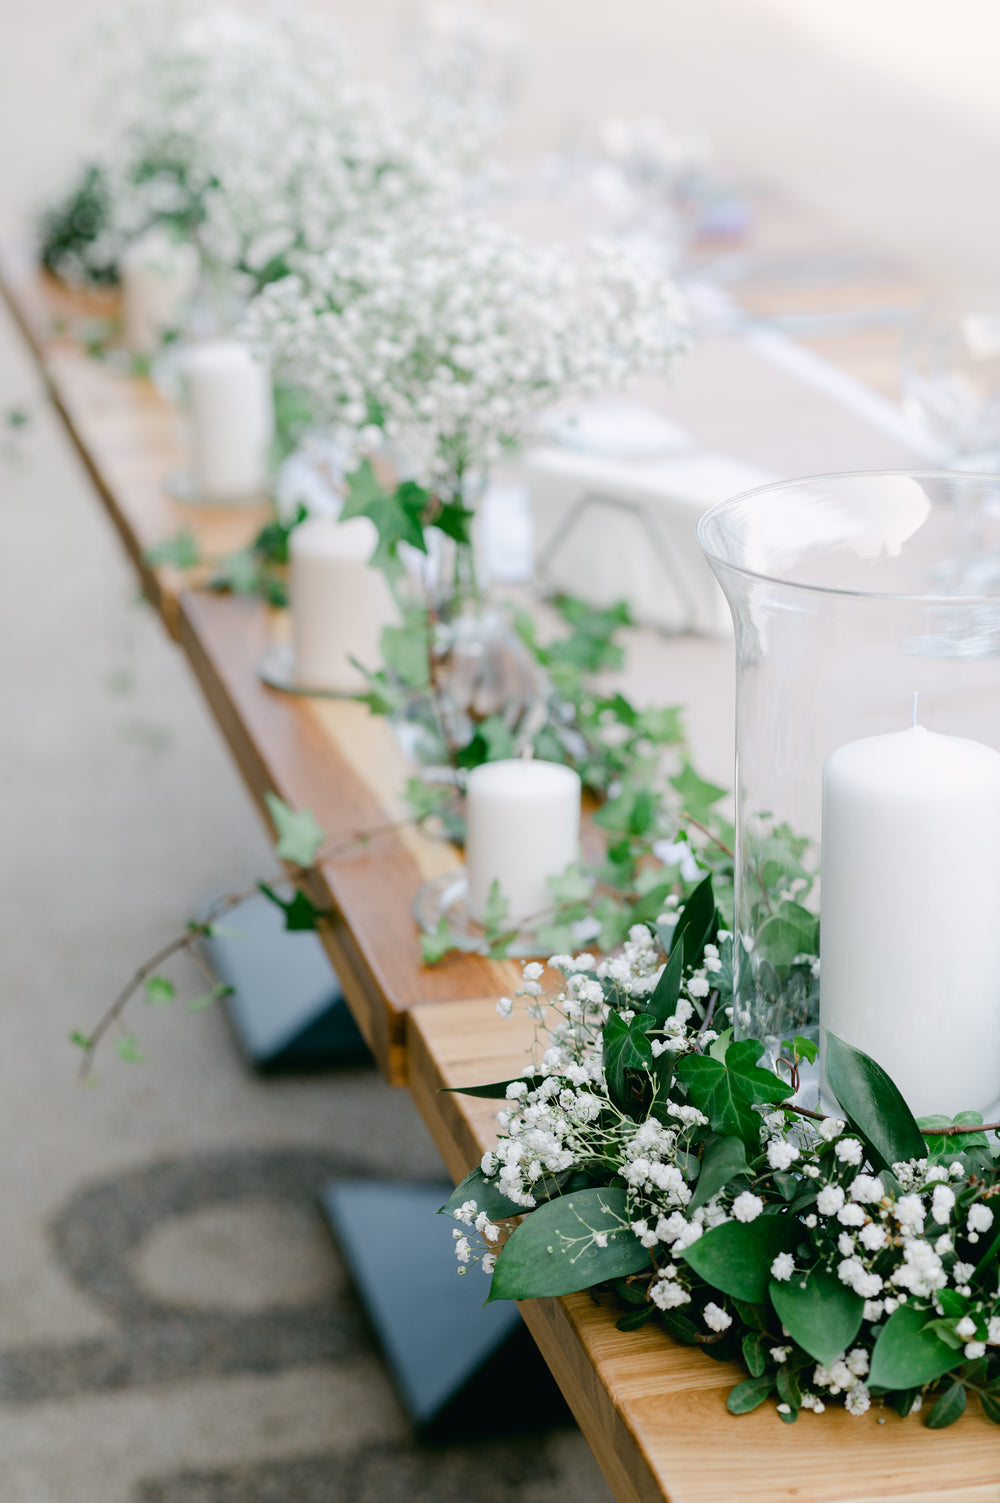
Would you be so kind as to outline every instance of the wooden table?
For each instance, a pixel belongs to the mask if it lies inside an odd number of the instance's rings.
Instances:
[[[353,703],[288,697],[261,684],[255,662],[276,628],[272,613],[258,601],[210,594],[170,568],[151,569],[143,557],[147,546],[189,525],[207,553],[218,554],[246,544],[260,523],[253,513],[194,510],[168,498],[162,481],[181,459],[175,416],[149,384],[87,357],[73,334],[74,321],[95,311],[95,303],[66,293],[9,250],[0,259],[5,295],[38,361],[54,402],[169,632],[182,645],[257,804],[272,790],[294,807],[309,807],[334,839],[382,824],[396,815],[406,766],[386,726]],[[725,1392],[740,1375],[650,1329],[627,1335],[615,1331],[615,1311],[582,1296],[526,1303],[521,1310],[621,1503],[726,1503],[735,1498],[770,1503],[856,1503],[898,1497],[917,1503],[1000,1503],[1000,1433],[976,1412],[941,1434],[873,1412],[857,1420],[837,1410],[784,1427],[770,1406],[735,1420],[724,1409]],[[440,1087],[501,1078],[522,1069],[527,1038],[521,1023],[497,1019],[495,998],[516,984],[516,967],[460,956],[431,971],[422,969],[410,904],[420,882],[457,865],[453,848],[411,829],[392,831],[318,869],[311,896],[333,916],[322,935],[353,1011],[388,1080],[408,1086],[455,1178],[475,1162],[494,1137],[493,1104],[438,1092]],[[782,355],[732,335],[708,339],[689,360],[675,389],[641,390],[706,445],[781,473],[913,465],[915,455],[892,425],[873,426],[850,395],[835,401]],[[731,651],[727,644],[636,635],[627,687],[649,700],[686,702],[697,761],[710,776],[728,777],[731,741]],[[836,341],[844,368],[889,369],[888,345],[873,352],[871,332],[859,342]],[[758,276],[757,301],[780,307],[780,288]],[[812,284],[812,307],[823,307],[823,291]]]

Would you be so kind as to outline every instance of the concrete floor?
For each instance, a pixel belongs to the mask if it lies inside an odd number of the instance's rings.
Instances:
[[[33,418],[19,454],[0,460],[0,903],[7,919],[0,954],[0,1112],[5,1210],[0,1279],[0,1498],[7,1503],[381,1503],[474,1495],[488,1503],[606,1500],[608,1493],[579,1435],[568,1429],[510,1444],[419,1447],[413,1441],[310,1200],[329,1171],[433,1177],[440,1164],[405,1095],[388,1091],[370,1071],[262,1083],[240,1065],[222,1017],[141,1008],[142,1067],[104,1059],[96,1089],[77,1088],[69,1030],[88,1025],[134,963],[179,930],[199,896],[250,880],[268,865],[267,842],[182,660],[135,594],[133,577],[7,319],[0,315],[0,409],[26,404]],[[1000,199],[990,191],[1000,165],[1000,112],[982,90],[961,91],[934,40],[942,5],[906,0],[907,24],[924,45],[894,49],[889,0],[846,7],[835,35],[817,7],[770,0],[511,0],[534,34],[535,62],[511,146],[521,151],[560,140],[614,109],[663,107],[675,120],[704,120],[737,165],[774,176],[846,227],[910,251],[913,261],[957,281],[986,277],[998,262]],[[95,0],[0,0],[0,214],[16,215],[69,157],[79,126],[84,81],[61,49]],[[967,1],[950,32],[954,53],[981,56],[997,37],[990,8]],[[371,0],[355,23],[362,48],[384,67],[400,4]],[[864,24],[883,4],[885,25],[865,40]]]

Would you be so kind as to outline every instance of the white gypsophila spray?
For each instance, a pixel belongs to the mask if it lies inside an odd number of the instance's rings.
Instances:
[[[685,312],[677,290],[659,268],[609,245],[593,246],[583,265],[561,248],[537,248],[480,215],[458,213],[395,224],[386,234],[342,241],[302,266],[302,274],[268,287],[250,311],[249,333],[269,349],[277,372],[311,391],[321,418],[336,432],[356,436],[369,424],[406,451],[420,480],[445,492],[458,493],[470,471],[489,469],[506,447],[518,443],[539,411],[560,398],[615,389],[644,372],[665,373],[687,342]]]
[[[674,1015],[649,1035],[655,1058],[668,1051],[675,1061],[666,1092],[654,1091],[645,1116],[624,1112],[609,1089],[602,1051],[604,1029],[614,1013],[627,1023],[663,973],[662,955],[645,925],[635,927],[619,956],[597,962],[591,955],[555,955],[547,963],[564,981],[554,994],[542,990],[543,966],[528,964],[518,993],[536,1025],[536,1043],[527,1079],[510,1084],[499,1118],[500,1140],[482,1158],[481,1171],[511,1205],[529,1214],[573,1172],[626,1189],[626,1212],[622,1222],[648,1252],[651,1266],[638,1285],[667,1322],[678,1314],[701,1341],[721,1340],[742,1315],[738,1305],[704,1282],[683,1256],[707,1231],[728,1223],[753,1223],[769,1209],[796,1214],[801,1237],[796,1253],[779,1252],[767,1271],[777,1285],[791,1287],[823,1268],[864,1302],[857,1334],[828,1366],[809,1358],[770,1315],[773,1331],[749,1330],[782,1394],[778,1369],[793,1370],[800,1408],[818,1413],[836,1397],[853,1416],[866,1413],[872,1401],[867,1383],[873,1350],[887,1318],[909,1301],[950,1338],[957,1364],[982,1358],[1000,1345],[1000,1293],[995,1272],[978,1272],[974,1259],[982,1250],[994,1225],[994,1185],[962,1163],[916,1159],[894,1164],[890,1175],[866,1168],[864,1147],[842,1120],[804,1121],[790,1108],[760,1109],[759,1150],[746,1150],[750,1169],[693,1209],[692,1159],[709,1121],[678,1089],[677,1062],[725,1045],[703,1011],[701,982],[716,975],[705,963],[685,977]],[[469,1265],[476,1260],[475,1234],[483,1211],[471,1198],[452,1213],[471,1230],[460,1255]],[[483,1266],[492,1274],[500,1241],[491,1222]],[[497,1012],[511,1017],[515,1003],[504,997]],[[598,1247],[607,1245],[607,1226],[593,1234]],[[910,1394],[906,1412],[920,1409],[920,1394]],[[787,1212],[790,1198],[802,1203],[799,1212]]]
[[[461,192],[464,168],[478,148],[474,130],[446,129],[429,113],[404,107],[355,71],[336,28],[287,6],[196,5],[190,0],[133,0],[100,28],[92,53],[103,82],[105,144],[99,158],[104,223],[92,241],[71,252],[63,272],[92,276],[115,264],[128,243],[153,223],[168,222],[185,232],[196,230],[204,254],[215,266],[242,270],[258,283],[285,269],[296,250],[317,251],[354,224],[378,229],[417,202],[434,211]]]

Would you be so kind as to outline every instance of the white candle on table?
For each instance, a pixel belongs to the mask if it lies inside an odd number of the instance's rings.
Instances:
[[[185,360],[193,443],[193,477],[199,497],[222,501],[248,499],[266,488],[268,473],[268,451],[274,428],[273,394],[268,366],[245,345],[233,339],[218,339],[192,347]]]
[[[547,879],[561,874],[579,858],[581,780],[574,770],[551,762],[521,759],[486,763],[474,769],[468,777],[466,808],[466,859],[469,910],[475,918],[482,918],[494,880],[507,902],[507,917],[516,922],[543,914],[554,905]]]
[[[364,516],[342,522],[326,517],[311,517],[294,528],[289,541],[291,607],[296,679],[302,686],[356,693],[365,687],[363,676],[351,663],[351,656],[370,669],[379,666],[381,629],[396,620],[398,615],[385,575],[368,563],[379,540],[374,524]]]
[[[154,227],[129,245],[121,256],[119,270],[122,298],[123,339],[126,346],[135,355],[148,356],[155,354],[167,332],[179,326],[184,303],[193,295],[198,275],[198,256],[193,244],[173,240],[162,227]]]
[[[833,752],[824,766],[821,907],[821,1023],[825,1029],[872,1056],[890,1074],[916,1116],[985,1108],[1000,1097],[1000,753],[978,742],[914,728],[852,742]]]

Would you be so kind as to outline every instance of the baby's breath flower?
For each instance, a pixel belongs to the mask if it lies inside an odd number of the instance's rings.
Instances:
[[[713,1302],[708,1302],[705,1307],[703,1313],[703,1319],[710,1330],[720,1333],[728,1329],[732,1322],[732,1317],[720,1307]]]
[[[837,1142],[835,1148],[836,1157],[843,1163],[854,1165],[860,1165],[863,1157],[863,1147],[859,1139],[848,1137]]]

